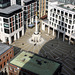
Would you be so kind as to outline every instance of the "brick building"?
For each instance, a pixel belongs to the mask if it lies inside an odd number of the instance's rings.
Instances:
[[[0,43],[0,71],[1,71],[10,59],[14,57],[14,51],[12,46],[10,46]]]
[[[61,64],[55,61],[45,58],[31,52],[21,51],[23,52],[21,52],[16,56],[8,63],[9,75],[60,75],[61,69]]]

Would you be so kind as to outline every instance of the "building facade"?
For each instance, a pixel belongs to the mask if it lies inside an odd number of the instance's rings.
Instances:
[[[48,8],[47,6],[49,6],[45,4],[48,4],[48,0],[37,0],[37,6],[38,16],[39,20],[41,18],[45,18],[47,16],[46,12]]]
[[[28,28],[28,26],[29,24],[33,24],[35,20],[35,15],[37,11],[37,0],[11,0],[11,5],[16,4],[23,6],[24,18],[24,28]]]
[[[2,42],[10,44],[15,41],[15,40],[20,38],[20,37],[24,35],[24,19],[23,14],[22,7],[18,5],[12,5],[12,6],[2,9],[0,9],[0,38]]]
[[[75,10],[74,5],[70,4],[60,4],[53,2],[55,3],[50,4],[52,3],[49,3],[49,6],[48,11],[49,9],[48,14],[48,19],[47,24],[49,28],[48,27],[48,32],[49,34],[49,29],[52,28],[53,28],[53,34],[54,36],[54,31],[57,30],[58,32],[58,39],[59,37],[59,33],[63,33],[63,42],[66,35],[67,36],[69,37],[69,45],[70,43],[71,38],[74,39],[75,39]],[[42,27],[43,25],[42,29],[44,30],[45,29],[45,25],[43,22]]]
[[[12,46],[10,46],[0,43],[0,71],[4,68],[9,60],[14,57],[14,51]]]
[[[61,70],[62,66],[61,68],[61,63],[57,62],[54,61],[40,56],[31,52],[21,51],[23,52],[21,52],[8,63],[8,65],[9,75],[60,75],[61,71]],[[49,66],[50,65],[52,66]]]
[[[26,28],[28,28],[29,23],[30,24],[33,24],[34,23],[37,10],[37,1],[35,0],[31,0],[27,1],[23,1],[23,6],[24,16],[24,20]]]

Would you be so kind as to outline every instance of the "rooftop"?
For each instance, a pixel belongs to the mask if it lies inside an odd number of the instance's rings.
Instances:
[[[31,0],[24,0],[24,2],[29,2],[33,0]]]
[[[22,6],[18,5],[14,5],[7,7],[8,8],[0,9],[0,13],[9,14],[13,12],[22,8]]]
[[[12,64],[25,69],[37,74],[42,75],[53,75],[53,74],[57,69],[60,65],[60,64],[54,61],[46,59],[37,55],[30,52],[23,51],[15,57],[10,61],[10,64]]]
[[[69,4],[62,4],[58,6],[60,6],[60,7],[73,11],[75,11],[75,5]]]
[[[37,0],[24,0],[26,6],[27,5],[32,4],[32,3],[36,1]]]
[[[9,46],[5,44],[0,43],[0,56],[2,54],[9,49],[10,49],[11,46]]]

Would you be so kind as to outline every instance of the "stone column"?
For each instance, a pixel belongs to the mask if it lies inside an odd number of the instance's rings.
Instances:
[[[24,34],[24,28],[22,31],[22,37]]]
[[[9,44],[13,43],[10,41],[12,41],[10,36],[9,39]]]
[[[17,35],[18,33],[18,40],[20,38],[19,33],[18,31]]]
[[[46,31],[45,30],[45,23],[44,25],[42,21],[42,30]]]
[[[14,36],[14,40],[16,40],[16,33]]]
[[[54,35],[54,27],[53,29],[53,37]]]
[[[59,40],[59,36],[60,32],[58,30],[58,38]]]
[[[71,36],[69,36],[69,43],[70,45],[71,37]]]
[[[65,33],[63,33],[63,42],[65,39]]]

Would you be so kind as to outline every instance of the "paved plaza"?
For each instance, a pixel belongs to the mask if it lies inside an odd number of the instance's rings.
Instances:
[[[47,32],[48,32],[46,28],[46,31],[42,31],[41,29],[41,34],[44,40],[44,41],[41,45],[37,45],[36,43],[36,45],[29,43],[29,37],[30,39],[35,30],[33,27],[32,29],[30,28],[31,29],[28,28],[25,33],[25,35],[18,40],[16,40],[13,44],[12,42],[13,47],[14,45],[16,49],[15,53],[16,52],[18,48],[22,50],[31,51],[40,55],[47,58],[55,60],[61,62],[63,67],[62,68],[62,73],[61,71],[62,75],[75,75],[75,45],[69,45],[67,40],[66,39],[63,43],[61,36],[60,39],[57,39],[56,32],[54,37],[52,34],[52,30],[50,30],[50,34],[48,36]]]

